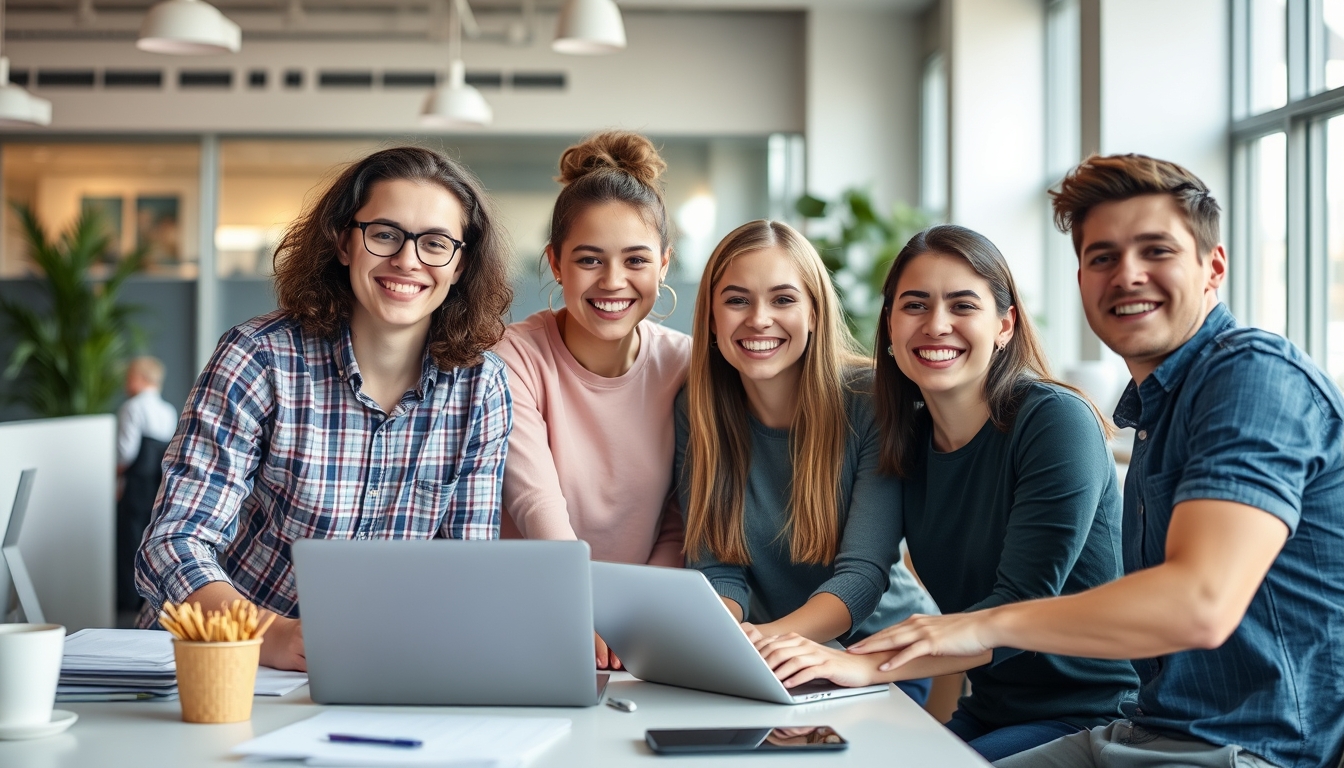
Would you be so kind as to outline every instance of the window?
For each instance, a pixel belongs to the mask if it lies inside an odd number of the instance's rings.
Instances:
[[[1234,66],[1233,177],[1234,185],[1229,214],[1231,274],[1225,294],[1235,314],[1244,322],[1284,335],[1311,354],[1337,381],[1344,380],[1344,115],[1344,0],[1234,0],[1233,46]]]
[[[1336,116],[1327,122],[1326,206],[1328,260],[1327,264],[1328,298],[1327,349],[1326,366],[1333,379],[1344,389],[1344,116]]]

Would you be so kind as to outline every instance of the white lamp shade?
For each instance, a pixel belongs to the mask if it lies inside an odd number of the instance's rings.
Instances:
[[[423,107],[420,122],[424,126],[447,128],[470,128],[488,126],[493,121],[493,111],[478,89],[465,83],[465,65],[460,59],[451,62],[448,81],[430,92]]]
[[[0,126],[15,126],[50,125],[52,118],[52,105],[50,101],[32,95],[23,88],[8,82],[9,62],[8,57],[0,57]]]
[[[626,49],[627,43],[621,13],[613,0],[566,0],[561,10],[552,47],[554,51],[565,54],[590,55],[614,53]]]
[[[237,52],[241,47],[241,30],[239,25],[223,16],[219,10],[202,0],[164,0],[151,8],[142,23],[137,48],[149,52],[180,55],[204,55]]]

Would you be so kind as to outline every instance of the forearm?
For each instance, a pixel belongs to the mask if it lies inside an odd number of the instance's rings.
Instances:
[[[1190,649],[1218,647],[1229,631],[1213,618],[1222,612],[1210,591],[1201,587],[1198,575],[1170,562],[1075,595],[1015,603],[983,611],[991,646],[1083,657],[1117,659],[1149,658]]]
[[[802,606],[788,615],[767,624],[758,625],[758,629],[766,637],[794,633],[819,643],[828,642],[850,630],[852,622],[848,606],[839,598],[832,594],[823,592],[815,595]]]
[[[935,677],[963,672],[991,663],[992,651],[969,657],[922,657],[892,669],[883,671],[877,668],[894,654],[879,654],[853,655],[871,670],[873,684]]]

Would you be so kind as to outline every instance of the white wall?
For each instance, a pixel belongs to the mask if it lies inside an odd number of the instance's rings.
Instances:
[[[65,625],[70,632],[87,627],[112,627],[114,619],[115,439],[115,417],[108,415],[2,423],[0,427],[0,538],[5,531],[21,471],[31,468],[38,470],[19,545],[47,621]]]
[[[1035,314],[1043,301],[1045,209],[1044,4],[1038,0],[944,0],[943,11],[949,15],[950,149],[951,166],[949,220],[987,236],[1005,255],[1027,307]]]
[[[919,171],[919,82],[922,52],[922,24],[918,14],[887,9],[869,10],[818,6],[808,12],[806,94],[807,181],[809,192],[831,200],[847,187],[870,185],[880,206],[901,200],[913,205],[918,203]]]
[[[1101,0],[1101,141],[1102,153],[1139,152],[1181,164],[1203,179],[1226,211],[1231,202],[1228,138],[1230,115],[1230,0]]]
[[[803,131],[804,16],[800,13],[625,12],[629,50],[600,57],[565,56],[551,52],[546,34],[525,48],[469,41],[463,49],[468,71],[565,71],[569,83],[564,91],[482,90],[495,112],[494,124],[480,133],[563,135],[617,126],[663,135],[756,135]],[[428,89],[314,89],[315,70],[443,70],[446,66],[446,45],[396,39],[395,43],[247,40],[241,52],[230,56],[170,57],[139,52],[130,41],[17,40],[5,46],[15,69],[99,67],[191,69],[231,68],[237,70],[232,93],[198,89],[176,91],[174,74],[164,90],[41,88],[34,91],[53,101],[53,132],[268,132],[333,134],[418,132],[417,118]],[[288,91],[280,83],[284,69],[301,68],[308,72],[304,90]],[[271,84],[263,91],[246,88],[246,71],[267,68]],[[554,29],[553,17],[542,17],[538,29]]]

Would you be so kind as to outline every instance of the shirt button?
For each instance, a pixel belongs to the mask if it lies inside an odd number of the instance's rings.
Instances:
[[[1137,434],[1138,440],[1146,440],[1148,433],[1144,430],[1140,430]]]
[[[368,539],[368,533],[361,531],[357,533],[356,539],[363,540]]]
[[[368,495],[372,497],[376,497],[378,495],[378,491],[376,488],[368,491]]]

